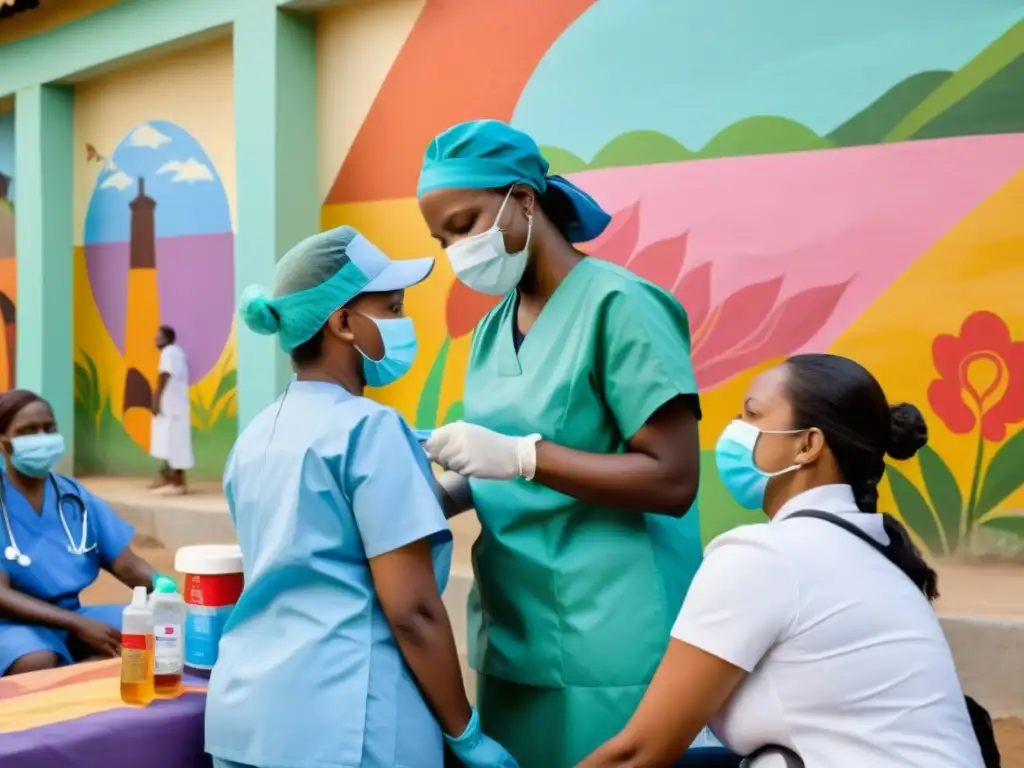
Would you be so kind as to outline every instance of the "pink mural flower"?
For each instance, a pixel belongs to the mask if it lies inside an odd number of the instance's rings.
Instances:
[[[607,231],[586,247],[591,255],[623,266],[673,293],[687,310],[691,331],[691,353],[698,383],[702,391],[710,390],[744,370],[771,359],[792,354],[810,340],[830,318],[850,281],[810,288],[779,301],[785,275],[744,286],[717,304],[712,304],[711,289],[712,263],[707,262],[686,270],[686,255],[689,232],[655,242],[637,250],[640,221],[640,204],[635,203],[615,216]]]

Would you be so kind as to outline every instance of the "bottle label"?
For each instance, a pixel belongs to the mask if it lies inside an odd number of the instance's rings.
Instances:
[[[190,606],[186,617],[185,630],[185,662],[188,668],[211,671],[217,660],[219,643],[233,606],[214,608]]]
[[[121,657],[122,663],[121,682],[133,684],[145,683],[150,679],[149,658],[147,651],[147,635],[122,635],[122,648]]]
[[[155,675],[177,675],[182,673],[183,663],[183,635],[181,626],[174,624],[156,625],[154,633],[155,645]]]

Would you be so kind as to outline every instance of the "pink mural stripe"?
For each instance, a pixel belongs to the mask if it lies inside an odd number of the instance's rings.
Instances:
[[[1024,135],[1012,134],[948,139],[789,154],[742,157],[610,169],[580,173],[573,177],[606,207],[628,219],[612,240],[630,239],[638,226],[635,247],[640,251],[654,243],[686,234],[686,266],[676,294],[686,297],[687,276],[712,261],[710,306],[715,307],[746,287],[782,278],[776,304],[814,288],[843,285],[837,307],[801,348],[824,349],[904,271],[962,219],[1024,166]],[[714,326],[701,330],[703,344],[711,334],[727,332]],[[610,243],[603,239],[592,252],[603,252]],[[628,210],[639,202],[642,216]],[[693,314],[706,312],[703,304]]]

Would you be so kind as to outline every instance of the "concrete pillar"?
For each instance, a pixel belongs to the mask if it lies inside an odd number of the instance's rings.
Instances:
[[[313,22],[271,7],[258,7],[234,24],[234,73],[237,186],[237,231],[235,249],[235,277],[236,299],[250,283],[271,288],[276,261],[296,242],[318,231],[320,203],[317,192],[316,47]],[[237,388],[239,430],[282,391],[292,372],[274,337],[258,336],[239,323],[237,338],[238,379]]]
[[[73,94],[69,87],[36,84],[16,92],[15,113],[16,242],[18,295],[17,306],[17,387],[35,391],[50,401],[69,452],[60,469],[73,467],[74,426],[73,331]]]

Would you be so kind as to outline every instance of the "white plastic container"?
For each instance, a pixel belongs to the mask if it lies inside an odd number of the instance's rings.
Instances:
[[[184,649],[184,629],[186,621],[186,607],[182,595],[177,592],[176,586],[170,578],[160,580],[150,598],[150,605],[153,613],[154,631],[154,690],[157,698],[175,698],[183,693]]]
[[[186,607],[185,630],[185,667],[188,672],[207,677],[217,661],[219,642],[226,623],[243,589],[244,581],[241,551],[237,545],[197,545],[180,548],[175,556],[175,569],[184,575],[184,600]]]
[[[129,704],[146,705],[154,699],[154,674],[153,655],[154,649],[153,626],[153,614],[148,604],[146,587],[134,587],[131,603],[124,610],[122,620],[122,662],[120,684],[121,699]]]

